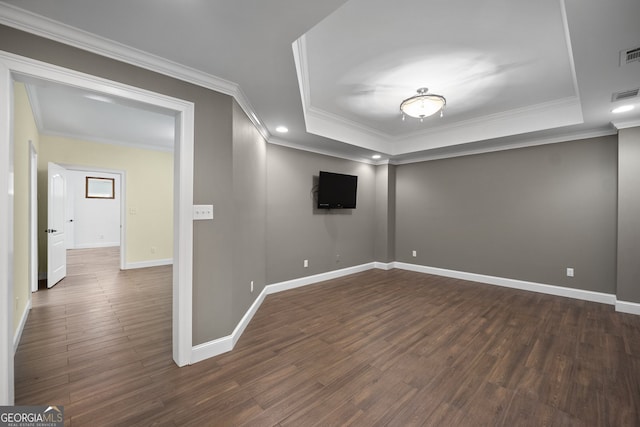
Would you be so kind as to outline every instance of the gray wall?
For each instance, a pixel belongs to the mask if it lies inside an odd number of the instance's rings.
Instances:
[[[267,148],[267,279],[269,284],[362,264],[374,261],[375,201],[375,166],[269,144]],[[316,210],[313,190],[320,170],[354,175],[358,175],[357,208],[341,210]],[[309,259],[309,268],[303,268],[303,259]]]
[[[244,301],[239,308],[234,306],[233,291],[233,248],[235,244],[233,190],[232,98],[228,96],[136,67],[29,34],[0,25],[0,49],[97,76],[190,101],[195,103],[195,127],[194,204],[214,203],[216,221],[201,221],[194,224],[194,257],[193,278],[194,282],[193,339],[194,345],[215,339],[230,334],[236,324],[235,314],[244,308]]]
[[[233,182],[234,226],[233,267],[232,318],[235,327],[247,310],[263,289],[266,283],[266,143],[253,124],[235,101],[233,111]],[[250,281],[254,281],[254,290],[251,294]]]
[[[616,215],[617,145],[615,136],[611,136],[449,159],[397,166],[396,223],[396,260],[408,263],[609,293],[616,292]],[[575,268],[575,278],[566,277],[566,267]],[[417,257],[412,257],[411,250],[417,250]]]
[[[194,204],[214,203],[216,220],[194,223],[194,296],[193,341],[195,345],[229,335],[265,285],[375,261],[398,261],[616,294],[616,269],[619,275],[619,299],[640,302],[637,260],[640,255],[637,188],[638,184],[638,129],[621,131],[621,159],[628,160],[621,169],[620,229],[617,228],[617,140],[614,136],[398,166],[374,166],[265,143],[232,98],[197,86],[0,25],[0,49],[196,103],[195,128]],[[359,175],[358,206],[356,210],[316,211],[312,192],[320,170]],[[575,278],[565,277],[566,266],[575,268]],[[249,281],[254,280],[254,294],[249,292]],[[309,259],[309,268],[303,268],[303,259]],[[616,259],[616,248],[621,253],[620,264]]]
[[[395,261],[395,197],[396,186],[394,165],[380,165],[376,167],[376,186],[375,209],[376,216],[375,221],[376,229],[374,235],[374,257],[377,262],[389,263]]]
[[[617,272],[617,296],[619,300],[636,303],[640,303],[640,128],[632,128],[619,130],[618,177],[618,242],[617,251],[618,255]]]

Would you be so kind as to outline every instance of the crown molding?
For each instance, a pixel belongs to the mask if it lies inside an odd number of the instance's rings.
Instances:
[[[611,125],[617,130],[625,129],[635,127],[640,127],[640,117],[639,119],[635,119],[623,121],[613,121],[612,120]]]
[[[174,151],[174,147],[169,147],[157,145],[117,140],[106,138],[98,138],[91,136],[79,136],[76,134],[70,134],[63,132],[54,132],[44,129],[39,131],[45,136],[55,137],[69,139],[76,141],[82,141],[94,143],[120,146],[143,150],[164,152],[173,153]]]
[[[271,135],[258,117],[240,86],[236,83],[176,62],[73,27],[2,2],[0,2],[0,23],[7,26],[58,42],[154,72],[228,95],[235,99],[266,140]]]
[[[357,156],[353,156],[345,154],[339,154],[328,150],[324,150],[295,143],[273,137],[272,137],[266,141],[270,144],[277,145],[285,147],[331,157],[363,163],[374,165],[383,164],[387,160],[377,161]]]
[[[598,137],[615,135],[617,132],[612,129],[599,129],[591,131],[580,132],[545,138],[531,138],[506,144],[499,146],[480,148],[471,148],[453,153],[439,154],[429,154],[417,155],[407,159],[403,159],[391,160],[391,164],[398,165],[445,159],[480,154],[517,149],[564,142],[575,141]]]

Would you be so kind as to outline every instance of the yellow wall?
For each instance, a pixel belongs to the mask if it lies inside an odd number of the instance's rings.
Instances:
[[[173,255],[173,153],[119,146],[45,135],[41,135],[40,139],[38,193],[46,195],[47,162],[101,169],[122,170],[126,172],[126,264],[172,259]],[[46,235],[40,232],[40,271],[46,271]],[[46,197],[42,197],[39,203],[39,222],[46,225]],[[38,228],[43,230],[47,227],[42,225]]]
[[[39,149],[39,136],[25,88],[22,83],[14,83],[14,284],[14,332],[15,334],[30,298],[29,273],[29,176],[30,140],[38,153]]]

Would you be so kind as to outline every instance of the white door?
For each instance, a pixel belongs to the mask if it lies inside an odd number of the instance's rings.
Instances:
[[[65,169],[54,163],[48,163],[48,226],[46,231],[48,235],[48,255],[47,286],[50,288],[63,279],[66,275],[66,246],[64,229],[65,225],[66,184]]]

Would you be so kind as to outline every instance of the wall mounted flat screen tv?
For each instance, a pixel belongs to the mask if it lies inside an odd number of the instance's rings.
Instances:
[[[356,209],[357,184],[358,176],[321,171],[320,170],[319,175],[317,205],[317,209]]]

